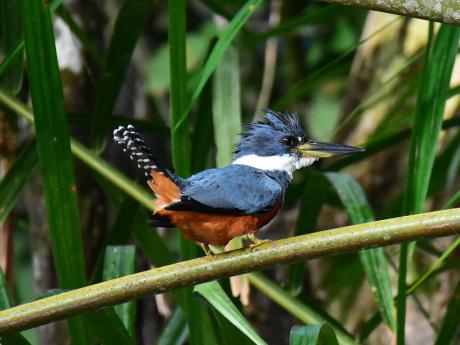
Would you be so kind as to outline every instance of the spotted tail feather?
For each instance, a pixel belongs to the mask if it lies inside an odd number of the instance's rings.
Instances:
[[[181,183],[181,179],[163,166],[157,158],[153,156],[150,150],[146,145],[143,139],[132,125],[128,125],[127,127],[120,126],[112,132],[114,141],[122,147],[124,152],[127,152],[132,160],[136,162],[138,167],[143,170],[147,177],[151,177],[153,170],[167,177],[179,186]]]

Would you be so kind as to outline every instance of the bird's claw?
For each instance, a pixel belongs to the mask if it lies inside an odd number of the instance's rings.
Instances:
[[[250,250],[263,244],[271,242],[271,240],[267,239],[260,239],[256,237],[253,233],[247,235],[248,240],[251,242],[250,247],[249,245]]]
[[[198,243],[203,250],[205,252],[206,256],[213,256],[215,255],[211,250],[208,244],[202,243]]]

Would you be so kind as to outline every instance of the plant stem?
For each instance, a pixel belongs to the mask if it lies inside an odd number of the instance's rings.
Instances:
[[[281,264],[355,251],[372,247],[381,246],[433,237],[446,236],[460,233],[460,209],[453,209],[384,220],[329,230],[266,243],[252,249],[248,248],[182,262],[146,271],[78,289],[14,307],[0,312],[0,333],[22,330],[86,311],[109,305],[117,304],[129,300],[156,293],[161,293],[185,286],[268,268]]]

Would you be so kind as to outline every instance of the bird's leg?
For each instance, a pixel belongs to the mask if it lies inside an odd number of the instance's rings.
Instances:
[[[250,233],[246,235],[248,239],[251,243],[250,246],[251,249],[256,247],[264,243],[267,243],[272,241],[268,239],[258,239],[255,235],[254,233]]]
[[[213,256],[214,254],[211,250],[208,244],[202,243],[198,243],[203,250],[205,252],[206,256]]]

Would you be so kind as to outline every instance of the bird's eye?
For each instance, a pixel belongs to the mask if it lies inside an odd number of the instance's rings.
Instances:
[[[283,138],[283,143],[287,146],[293,146],[295,141],[295,138],[291,136],[287,136]]]

